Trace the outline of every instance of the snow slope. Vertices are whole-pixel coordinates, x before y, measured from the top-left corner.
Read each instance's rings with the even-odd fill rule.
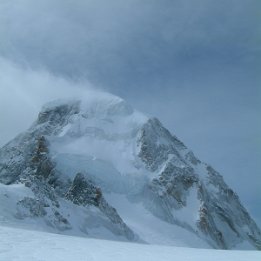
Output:
[[[157,261],[161,260],[168,261],[210,261],[261,261],[261,252],[257,251],[237,251],[221,250],[201,249],[152,245],[140,244],[81,238],[77,237],[53,234],[35,231],[24,230],[0,226],[0,261],[71,261],[73,260],[82,261]]]
[[[110,222],[110,220],[103,215],[101,211],[93,206],[85,207],[80,207],[69,201],[60,199],[59,202],[59,212],[61,216],[65,218],[68,222],[59,222],[59,216],[54,214],[50,206],[42,208],[38,205],[39,200],[29,188],[24,186],[24,184],[18,184],[6,185],[0,184],[0,225],[15,227],[26,229],[31,229],[53,233],[62,233],[67,235],[85,237],[100,238],[110,240],[121,240],[126,241],[127,239],[116,230]],[[23,204],[24,199],[29,199],[32,203],[28,207]],[[42,214],[43,210],[47,213]]]
[[[139,202],[133,202],[129,200],[126,196],[112,193],[104,195],[109,203],[113,204],[118,211],[120,215],[125,221],[128,226],[139,235],[142,239],[151,244],[166,245],[172,245],[176,246],[187,247],[210,248],[210,246],[196,235],[175,224],[170,224],[158,218],[151,214],[151,212],[144,208],[143,204]]]

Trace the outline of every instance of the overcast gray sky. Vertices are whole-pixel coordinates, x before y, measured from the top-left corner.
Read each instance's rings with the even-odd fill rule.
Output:
[[[260,19],[261,1],[257,0],[117,0],[37,0],[0,0],[0,7],[0,146],[19,132],[26,129],[34,119],[42,103],[61,96],[72,96],[79,88],[95,88],[104,89],[122,97],[135,107],[149,114],[157,116],[166,126],[197,154],[200,159],[211,164],[224,176],[225,180],[239,195],[242,201],[261,226],[261,161],[260,91],[261,75],[261,32]]]

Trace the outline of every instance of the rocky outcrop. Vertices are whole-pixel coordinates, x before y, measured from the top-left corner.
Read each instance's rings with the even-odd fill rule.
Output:
[[[88,182],[82,173],[78,173],[75,177],[71,186],[68,191],[66,195],[66,198],[70,200],[75,204],[84,206],[89,205],[99,206],[102,196],[101,189],[94,186],[90,180]]]
[[[36,125],[40,127],[41,131],[42,134],[47,135],[54,134],[58,134],[61,129],[67,124],[70,117],[71,116],[79,113],[79,111],[80,101],[67,101],[67,103],[62,102],[62,103],[52,103],[42,109],[38,116],[38,118],[35,124]]]
[[[178,149],[184,149],[186,148],[183,143],[179,141],[176,137],[172,136],[169,131],[162,126],[160,122],[155,118],[153,118],[148,120],[146,124],[141,129],[139,134],[138,143],[140,150],[138,156],[142,159],[146,166],[150,171],[154,171],[166,161],[167,161],[170,154],[175,158],[178,163],[182,164],[182,160],[177,150]]]
[[[86,206],[87,205],[93,205],[100,209],[103,214],[110,220],[115,227],[115,232],[116,230],[119,235],[123,234],[130,240],[135,240],[135,236],[133,232],[128,228],[121,218],[117,212],[115,208],[111,207],[107,202],[103,196],[101,189],[97,187],[81,173],[78,173],[75,177],[71,186],[65,197],[74,203],[74,204]]]
[[[138,145],[140,149],[139,155],[148,170],[158,173],[145,188],[144,193],[144,205],[155,215],[168,222],[177,224],[195,233],[207,241],[211,245],[217,248],[232,248],[236,245],[245,240],[252,244],[255,248],[260,249],[261,232],[240,202],[238,197],[235,192],[226,185],[221,175],[211,167],[201,162],[180,142],[167,131],[157,120],[153,119],[148,121],[141,130],[138,141]],[[188,200],[193,190],[195,191],[194,196],[196,200],[194,204],[196,208],[191,209],[191,215],[195,215],[198,217],[192,222],[188,222],[178,215],[184,209],[188,208]]]

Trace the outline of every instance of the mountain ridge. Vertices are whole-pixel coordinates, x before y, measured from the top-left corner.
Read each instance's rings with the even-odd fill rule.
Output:
[[[115,199],[107,202],[106,197],[110,198],[110,194],[116,194],[117,201],[124,197],[134,207],[140,205],[161,224],[173,226],[174,232],[181,228],[183,232],[200,241],[200,246],[226,249],[231,248],[254,248],[261,249],[261,232],[239,200],[234,191],[227,186],[221,175],[208,165],[200,161],[178,138],[173,135],[155,118],[150,118],[135,110],[122,99],[112,95],[103,93],[92,93],[83,100],[72,100],[50,102],[42,108],[35,123],[25,133],[20,135],[0,149],[0,183],[10,186],[21,184],[32,191],[33,195],[20,198],[14,205],[13,216],[20,216],[20,222],[40,220],[46,225],[61,233],[68,233],[75,229],[74,233],[93,237],[147,242],[147,235],[136,232],[143,223],[137,225],[131,220],[126,221],[121,217],[122,209],[114,209]],[[170,244],[176,244],[168,234]],[[79,211],[74,217],[72,209]],[[150,233],[154,233],[152,227]],[[193,247],[198,245],[193,243]]]

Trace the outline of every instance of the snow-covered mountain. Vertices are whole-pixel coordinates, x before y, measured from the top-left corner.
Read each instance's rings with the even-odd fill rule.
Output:
[[[80,100],[65,100],[48,103],[42,109],[36,121],[26,132],[21,134],[0,149],[0,224],[30,228],[60,233],[98,238],[206,248],[241,249],[261,249],[261,232],[241,203],[235,192],[227,186],[221,175],[210,166],[202,162],[180,141],[161,125],[159,120],[150,118],[135,110],[123,100],[110,94],[99,92],[91,92]]]

